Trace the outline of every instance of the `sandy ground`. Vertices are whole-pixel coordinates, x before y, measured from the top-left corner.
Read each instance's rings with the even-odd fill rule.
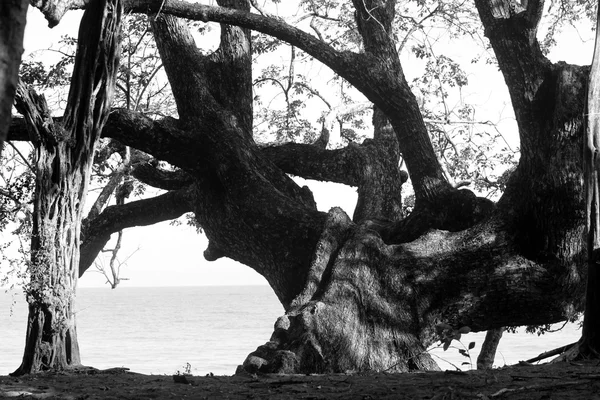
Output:
[[[195,376],[144,375],[128,372],[124,367],[100,371],[92,368],[85,368],[57,373],[44,373],[15,378],[0,375],[0,398],[37,399],[274,399],[443,399],[447,400],[466,399],[558,399],[579,400],[600,399],[600,365],[597,360],[575,363],[546,364],[537,366],[521,365],[486,371],[457,372],[453,371],[404,374],[310,375],[293,375]]]

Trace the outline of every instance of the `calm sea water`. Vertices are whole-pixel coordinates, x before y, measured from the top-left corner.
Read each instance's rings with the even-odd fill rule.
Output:
[[[127,367],[136,372],[151,374],[171,374],[183,370],[188,362],[193,374],[202,375],[210,372],[220,375],[232,375],[237,365],[241,364],[247,355],[269,339],[275,321],[284,311],[270,288],[266,286],[214,286],[207,287],[121,288],[114,290],[103,288],[82,288],[78,290],[77,309],[78,336],[83,364],[98,368]],[[0,376],[13,371],[19,366],[23,351],[27,312],[25,302],[21,295],[12,295],[0,289]],[[576,325],[572,324],[557,333],[540,336],[521,333],[504,335],[494,364],[501,366],[534,357],[540,353],[576,341],[580,335]],[[459,365],[468,360],[459,355],[455,348],[444,352],[440,349],[432,352],[442,368],[453,368],[446,361]],[[485,333],[465,335],[463,343],[475,342],[477,347],[471,352],[474,363]]]

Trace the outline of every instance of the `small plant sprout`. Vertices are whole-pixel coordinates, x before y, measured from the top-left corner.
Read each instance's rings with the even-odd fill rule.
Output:
[[[470,342],[466,346],[461,340],[462,334],[468,334],[471,330],[469,326],[464,326],[458,329],[454,329],[451,325],[445,323],[436,324],[436,331],[438,338],[440,341],[440,346],[442,346],[444,351],[448,350],[450,347],[457,349],[462,356],[469,360],[460,364],[463,365],[469,365],[472,369],[472,361],[470,351],[475,348],[475,342]],[[459,343],[461,347],[453,346],[452,344],[453,340]]]

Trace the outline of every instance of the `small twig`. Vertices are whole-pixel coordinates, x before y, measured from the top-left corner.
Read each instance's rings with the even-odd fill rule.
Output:
[[[8,143],[13,149],[21,158],[22,160],[27,166],[32,173],[35,173],[35,169],[33,167],[29,162],[27,159],[19,150],[11,141],[7,141],[6,143]]]

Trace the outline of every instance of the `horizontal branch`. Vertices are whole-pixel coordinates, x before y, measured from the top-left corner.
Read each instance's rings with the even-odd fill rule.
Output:
[[[142,114],[122,109],[112,112],[101,136],[116,139],[124,144],[148,153],[159,159],[167,161],[181,168],[188,169],[194,165],[186,161],[183,154],[189,152],[192,147],[197,146],[191,137],[184,131],[177,129],[177,120],[170,118],[156,121]],[[326,150],[313,145],[291,143],[278,146],[261,147],[261,154],[286,173],[292,174],[303,178],[335,182],[358,187],[360,176],[357,168],[361,163],[361,146],[352,143],[346,148],[335,150]],[[132,175],[142,182],[151,186],[167,190],[175,190],[189,184],[192,179],[186,171],[165,171],[148,164],[141,163],[132,170]],[[8,140],[25,141],[29,140],[26,123],[23,118],[13,118],[9,133]],[[190,159],[197,160],[197,156]]]
[[[132,202],[122,205],[115,205],[107,207],[98,217],[91,221],[84,220],[82,234],[83,238],[80,250],[80,260],[79,271],[80,276],[90,267],[99,253],[110,239],[111,234],[127,228],[138,226],[145,226],[177,218],[185,213],[193,210],[191,199],[192,186],[177,191],[173,191],[151,198]]]
[[[135,166],[131,171],[131,175],[141,182],[156,188],[167,190],[176,190],[181,189],[193,183],[193,179],[189,174],[182,170],[170,171],[154,166],[148,163],[142,163]]]
[[[352,186],[358,186],[360,182],[360,175],[357,167],[363,164],[360,145],[352,144],[342,149],[332,150],[326,150],[310,144],[303,144],[289,143],[284,145],[263,147],[260,153],[285,172],[294,175],[307,179],[312,179],[340,183]]]
[[[199,155],[203,153],[197,140],[189,133],[178,128],[178,120],[168,117],[155,121],[143,114],[123,109],[117,109],[112,112],[103,131],[103,137],[115,138],[124,144],[153,155],[157,158],[168,162],[183,169],[191,169],[197,168]]]

